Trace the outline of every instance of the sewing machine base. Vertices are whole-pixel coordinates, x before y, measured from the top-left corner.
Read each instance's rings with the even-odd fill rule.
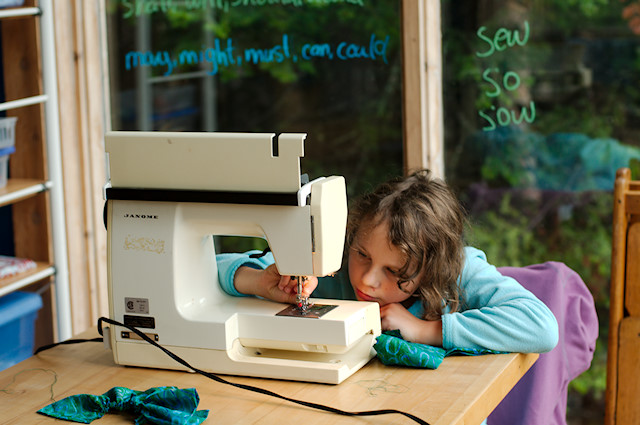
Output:
[[[366,334],[347,353],[331,353],[305,352],[251,347],[243,346],[237,339],[230,351],[172,346],[164,347],[185,360],[193,367],[213,373],[321,383],[338,384],[345,380],[365,365],[376,354],[372,347],[376,336],[372,334]],[[190,371],[169,357],[160,350],[144,341],[131,340],[126,342],[121,341],[112,346],[115,362],[121,365]]]

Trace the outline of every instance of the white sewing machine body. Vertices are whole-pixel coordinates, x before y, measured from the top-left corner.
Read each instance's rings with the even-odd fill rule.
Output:
[[[374,303],[333,300],[313,300],[318,303],[338,306],[316,318],[280,315],[287,305],[250,297],[231,297],[219,287],[214,235],[235,235],[265,237],[281,274],[296,276],[323,276],[339,270],[342,257],[346,219],[346,195],[343,177],[322,178],[300,187],[299,159],[303,153],[304,134],[280,134],[277,157],[272,152],[273,134],[124,132],[111,132],[105,137],[110,166],[110,183],[105,187],[108,254],[108,277],[110,317],[140,330],[197,368],[219,373],[339,384],[369,361],[374,354],[372,346],[380,331],[379,307]],[[123,327],[113,327],[109,337],[116,364],[177,369],[185,368]]]

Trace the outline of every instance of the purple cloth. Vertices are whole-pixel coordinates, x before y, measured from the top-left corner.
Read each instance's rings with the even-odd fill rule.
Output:
[[[551,352],[541,354],[538,360],[491,414],[488,419],[487,425],[566,425],[566,412],[568,383],[589,368],[593,357],[598,331],[598,320],[592,295],[578,274],[562,263],[553,262],[523,267],[507,267],[499,268],[501,273],[514,278],[546,304],[555,315],[559,326],[559,343]]]

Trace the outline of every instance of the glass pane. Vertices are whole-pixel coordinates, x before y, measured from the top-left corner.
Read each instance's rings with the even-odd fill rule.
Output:
[[[258,250],[263,251],[268,248],[268,244],[265,238],[238,236],[214,235],[215,252],[218,254],[223,253],[245,252],[252,250]]]
[[[612,190],[616,168],[628,166],[637,171],[640,157],[640,28],[638,24],[640,5],[635,0],[444,0],[443,7],[444,96],[445,102],[445,161],[447,178],[458,190],[470,213],[473,227],[468,236],[469,243],[485,251],[493,265],[521,266],[551,260],[563,262],[579,273],[594,295],[601,325],[600,340],[591,369],[571,383],[568,423],[602,423],[611,245]]]
[[[401,60],[399,1],[375,0],[314,1],[302,0],[281,1],[239,0],[150,2],[107,1],[109,17],[109,48],[112,125],[114,130],[212,131],[245,132],[302,132],[308,134],[301,168],[312,177],[335,174],[345,176],[350,196],[402,171]]]

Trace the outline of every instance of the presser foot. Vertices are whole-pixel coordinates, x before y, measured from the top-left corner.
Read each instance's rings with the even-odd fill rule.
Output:
[[[297,276],[297,288],[296,305],[302,315],[305,315],[311,305],[307,296],[303,296],[302,294],[304,286],[307,280],[307,276]]]
[[[307,311],[312,304],[310,303],[308,298],[298,294],[296,298],[296,304],[297,308],[301,310],[303,313]]]

